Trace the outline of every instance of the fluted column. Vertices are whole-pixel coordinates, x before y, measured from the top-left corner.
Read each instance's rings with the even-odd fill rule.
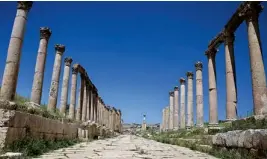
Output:
[[[187,87],[188,85],[187,94],[187,123],[186,127],[189,128],[193,127],[194,123],[193,118],[193,72],[187,72],[187,80],[188,84]]]
[[[61,96],[60,111],[65,117],[66,111],[66,109],[68,97],[68,91],[69,81],[70,67],[72,62],[72,58],[68,57],[64,59],[65,64],[63,78],[62,87]]]
[[[179,110],[179,90],[178,86],[175,86],[174,89],[174,98],[173,96],[174,104],[174,120],[173,118],[174,122],[173,120],[174,124],[174,130],[178,130],[179,128],[179,115],[178,117],[179,113],[178,114]]]
[[[70,104],[69,113],[69,117],[70,119],[74,119],[75,115],[76,98],[77,84],[77,78],[78,68],[76,67],[72,67],[72,75],[71,90]]]
[[[59,82],[61,66],[62,56],[65,50],[65,46],[60,44],[56,44],[55,46],[56,54],[54,64],[53,70],[51,83],[49,95],[48,108],[48,110],[55,110],[56,108],[57,103],[58,91]]]
[[[197,118],[196,125],[198,127],[202,127],[204,126],[203,111],[203,90],[202,73],[203,66],[202,62],[198,62],[195,64],[196,74],[196,117],[197,115],[196,120]]]
[[[236,119],[237,105],[237,95],[236,82],[236,78],[234,51],[234,46],[233,48],[234,40],[234,35],[232,32],[228,32],[226,31],[224,35],[225,37],[225,43],[224,41],[225,47],[225,53],[226,71],[226,120],[234,120]]]
[[[79,121],[81,120],[82,116],[83,99],[84,93],[84,78],[85,77],[81,76],[81,80],[79,92],[78,102],[76,116],[76,120]]]
[[[34,77],[33,82],[31,94],[31,102],[35,103],[40,105],[42,96],[42,91],[44,75],[45,66],[47,51],[47,47],[49,39],[52,33],[50,29],[46,27],[41,27],[40,30],[40,40],[39,44],[38,53],[36,61]]]
[[[172,130],[173,130],[174,126],[173,120],[174,118],[174,106],[173,99],[174,93],[175,92],[171,91],[169,93],[169,107],[170,105],[169,112],[169,129]]]
[[[256,5],[247,5],[247,8],[241,13],[244,17],[246,21],[247,27],[250,57],[250,62],[252,82],[253,103],[254,105],[254,114],[256,115],[267,114],[267,105],[266,84],[266,78],[263,59],[262,54],[259,26],[258,21],[259,15],[263,8],[264,7],[260,4]]]
[[[181,129],[185,129],[185,80],[184,78],[180,78],[180,127]]]
[[[218,121],[217,98],[216,74],[216,70],[215,57],[217,51],[216,49],[212,49],[207,51],[206,50],[206,54],[208,58],[208,65],[209,83],[209,124],[211,127],[214,126],[218,125]]]
[[[27,15],[30,10],[32,6],[33,2],[21,1],[19,1],[17,5],[17,11],[13,26],[11,37],[9,44],[7,56],[6,63],[3,76],[1,90],[1,99],[8,100],[14,100],[15,95],[19,70],[20,63],[20,59],[25,29],[26,27]]]
[[[83,99],[82,114],[82,121],[86,121],[86,117],[87,107],[87,90],[88,86],[86,82],[86,80],[84,80],[84,90],[82,91],[84,91],[83,95]]]

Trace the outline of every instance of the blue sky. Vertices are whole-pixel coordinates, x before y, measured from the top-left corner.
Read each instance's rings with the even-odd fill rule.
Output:
[[[106,103],[121,109],[123,114],[124,122],[134,122],[141,123],[143,113],[147,114],[147,123],[155,123],[161,121],[162,108],[168,105],[169,99],[168,93],[174,86],[179,85],[179,77],[186,77],[186,71],[195,71],[194,63],[199,60],[203,62],[204,108],[205,121],[208,121],[208,80],[207,59],[204,53],[210,40],[221,30],[237,7],[241,2],[35,2],[29,14],[23,46],[17,89],[19,94],[29,97],[31,92],[34,70],[39,42],[39,28],[43,26],[50,27],[53,32],[49,42],[44,81],[42,102],[47,103],[55,54],[54,45],[60,43],[66,46],[64,57],[71,56],[75,63],[79,63],[85,67],[89,75]],[[236,32],[235,50],[238,94],[238,114],[243,115],[252,110],[252,94],[249,57],[246,26],[244,22]],[[16,11],[16,2],[0,2],[0,17],[1,21],[0,38],[0,78],[2,79],[10,36]],[[219,119],[225,119],[226,113],[225,103],[226,99],[224,46],[222,44],[216,57]],[[264,9],[259,19],[264,60],[267,60],[266,48],[267,44],[267,13]],[[64,63],[62,64],[59,93],[60,98]],[[194,103],[194,114],[195,112],[195,101]],[[266,6],[267,2],[262,3]]]

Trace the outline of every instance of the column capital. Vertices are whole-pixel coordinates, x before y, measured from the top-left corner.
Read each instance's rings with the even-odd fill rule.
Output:
[[[78,67],[72,67],[72,74],[77,74],[78,72]]]
[[[193,72],[188,71],[186,74],[188,79],[193,79]]]
[[[174,91],[179,91],[179,87],[177,86],[175,86],[174,89]]]
[[[56,44],[55,47],[56,52],[62,55],[63,54],[65,50],[65,46],[61,44]]]
[[[185,84],[185,79],[184,78],[180,78],[180,83],[181,85]]]
[[[243,5],[243,9],[239,11],[239,16],[243,18],[248,21],[258,21],[258,17],[260,12],[263,10],[263,6],[260,4],[259,3],[245,2]]]
[[[51,29],[47,27],[41,27],[40,30],[40,39],[44,39],[49,40],[50,37],[52,33]]]
[[[66,66],[70,66],[72,62],[73,61],[71,57],[66,57],[64,60],[64,62]]]
[[[172,91],[170,91],[169,94],[170,96],[174,96],[174,92]]]
[[[233,31],[224,31],[224,41],[225,45],[230,45],[228,44],[233,45],[234,39],[235,41],[235,36]]]
[[[203,65],[202,62],[199,61],[195,63],[196,72],[198,70],[202,70],[203,69]]]
[[[208,58],[215,58],[215,56],[218,51],[218,49],[212,48],[208,49],[205,53],[205,56],[206,54]]]
[[[31,8],[33,3],[32,1],[18,1],[17,4],[18,2],[17,9],[27,10],[28,12]]]

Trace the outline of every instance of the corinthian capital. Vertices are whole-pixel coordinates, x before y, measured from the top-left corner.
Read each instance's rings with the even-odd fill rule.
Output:
[[[53,32],[49,29],[51,28],[45,27],[41,27],[40,30],[40,39],[44,39],[49,40],[50,37],[52,33]]]
[[[72,74],[77,74],[78,72],[78,67],[72,67]]]
[[[187,72],[186,74],[188,79],[193,79],[193,72]]]
[[[258,17],[260,12],[263,10],[263,6],[259,3],[258,2],[254,2],[250,1],[252,2],[244,2],[244,4],[240,7],[239,16],[243,18],[248,21],[258,21]]]
[[[169,94],[170,96],[174,96],[174,92],[172,91],[170,91]]]
[[[73,61],[71,57],[66,57],[64,60],[66,66],[70,66],[72,62]]]
[[[184,78],[180,78],[180,83],[181,85],[185,84],[185,79]]]
[[[212,49],[208,49],[205,53],[205,56],[206,54],[208,58],[215,58],[215,56],[218,50],[214,48],[210,48]]]
[[[175,86],[174,89],[174,91],[179,91],[179,87],[177,86]]]
[[[56,44],[55,47],[56,52],[62,55],[63,54],[65,50],[65,46],[61,44]]]
[[[29,11],[31,9],[33,2],[31,1],[18,1],[17,9],[21,9]]]
[[[235,41],[235,36],[233,32],[231,31],[224,31],[224,38],[225,40],[224,41],[225,45],[230,45],[228,44],[233,45],[234,39]]]
[[[196,72],[198,70],[202,70],[203,69],[203,65],[202,62],[199,61],[195,63]]]

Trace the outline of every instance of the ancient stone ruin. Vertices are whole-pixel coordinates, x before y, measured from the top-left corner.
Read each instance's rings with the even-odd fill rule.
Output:
[[[121,121],[122,115],[120,110],[105,104],[103,99],[100,96],[96,87],[91,80],[84,67],[79,64],[71,64],[76,60],[69,57],[64,58],[64,70],[59,111],[61,115],[58,117],[52,114],[57,111],[60,75],[65,49],[65,45],[59,44],[55,44],[55,58],[51,80],[47,110],[43,110],[40,105],[42,96],[44,73],[46,60],[48,43],[53,32],[47,27],[40,27],[40,39],[36,62],[35,70],[33,80],[30,102],[20,105],[14,102],[15,95],[20,64],[20,59],[24,36],[27,21],[27,17],[34,2],[24,1],[17,2],[17,13],[15,18],[8,50],[6,63],[4,71],[0,96],[0,128],[1,132],[0,139],[0,148],[4,147],[8,144],[26,137],[49,140],[52,139],[70,139],[77,138],[86,139],[100,137],[114,136],[122,131]],[[79,90],[77,88],[78,73],[80,75],[81,83]],[[71,72],[71,86],[70,93],[68,88],[70,77]],[[76,103],[76,92],[79,91],[78,103]],[[67,103],[70,103],[68,112],[67,109]],[[70,102],[68,102],[68,94],[70,94]]]

